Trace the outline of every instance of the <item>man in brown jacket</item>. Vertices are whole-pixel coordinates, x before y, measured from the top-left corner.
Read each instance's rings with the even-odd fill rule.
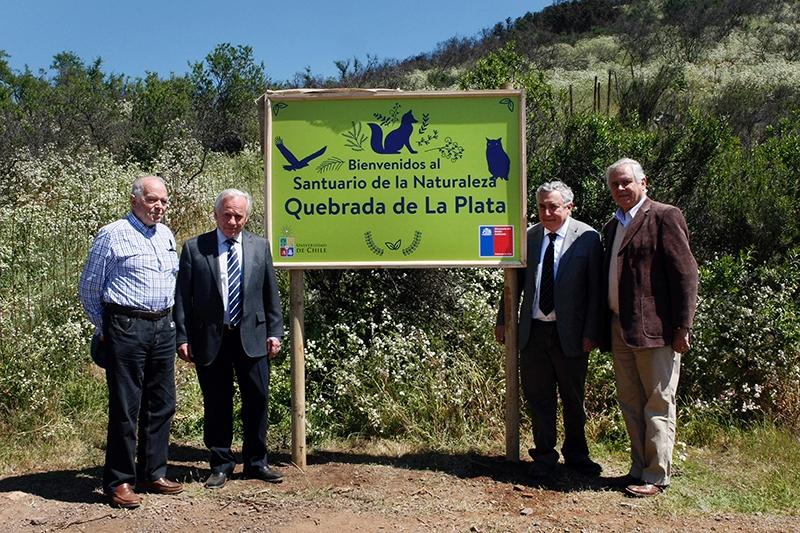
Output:
[[[604,226],[605,257],[610,315],[610,338],[605,347],[612,350],[619,402],[631,442],[631,467],[625,482],[627,494],[640,497],[657,495],[669,485],[676,424],[675,396],[679,377],[681,355],[690,348],[689,336],[696,307],[698,276],[697,264],[690,249],[687,225],[681,211],[676,207],[652,201],[646,195],[647,179],[639,163],[631,159],[621,159],[607,168],[606,179],[612,197],[619,208],[611,220]]]

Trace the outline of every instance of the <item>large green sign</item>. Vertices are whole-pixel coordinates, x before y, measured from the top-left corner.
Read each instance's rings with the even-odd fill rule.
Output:
[[[284,91],[267,93],[264,98],[268,235],[273,247],[273,260],[277,266],[293,268],[372,266],[517,266],[525,263],[524,95],[518,90],[452,93],[407,93],[391,91],[324,91],[316,92]]]

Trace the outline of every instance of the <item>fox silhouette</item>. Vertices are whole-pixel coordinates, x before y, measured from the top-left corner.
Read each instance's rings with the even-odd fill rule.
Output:
[[[510,160],[501,143],[502,138],[494,139],[486,138],[486,159],[488,168],[492,178],[496,178],[507,180],[510,168]]]
[[[382,128],[377,123],[368,123],[372,133],[371,138],[371,147],[374,152],[378,154],[398,154],[404,146],[411,153],[417,153],[411,146],[410,138],[414,128],[413,124],[418,122],[414,117],[411,109],[402,116],[400,126],[393,130],[387,133],[384,140]]]

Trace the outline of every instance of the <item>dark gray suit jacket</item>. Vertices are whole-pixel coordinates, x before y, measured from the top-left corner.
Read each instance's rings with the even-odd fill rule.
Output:
[[[189,240],[183,246],[180,261],[174,311],[178,345],[189,342],[196,364],[205,366],[211,363],[219,352],[222,340],[224,312],[221,288],[217,235],[215,230]],[[242,235],[242,318],[240,324],[241,343],[245,353],[250,357],[267,356],[267,337],[281,338],[283,334],[283,323],[277,283],[267,240],[245,231]]]
[[[554,285],[554,298],[557,328],[563,351],[569,357],[583,356],[582,339],[586,338],[599,342],[603,320],[602,309],[602,265],[603,251],[598,231],[571,217],[562,248]],[[539,265],[544,228],[539,222],[527,231],[528,263],[527,268],[518,270],[518,289],[522,294],[518,323],[518,346],[521,351],[527,344],[530,336],[536,287],[536,273]],[[497,322],[498,326],[504,323],[503,306],[501,301]]]

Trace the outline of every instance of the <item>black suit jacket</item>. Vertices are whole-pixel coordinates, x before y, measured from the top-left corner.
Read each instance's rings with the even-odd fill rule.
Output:
[[[174,311],[176,326],[177,344],[190,343],[195,364],[206,366],[216,358],[222,342],[224,312],[221,288],[217,234],[214,230],[186,241],[181,252]],[[265,357],[268,352],[266,342],[268,337],[282,338],[283,334],[283,323],[277,283],[267,240],[245,231],[242,235],[242,317],[239,328],[243,350],[248,357]]]

